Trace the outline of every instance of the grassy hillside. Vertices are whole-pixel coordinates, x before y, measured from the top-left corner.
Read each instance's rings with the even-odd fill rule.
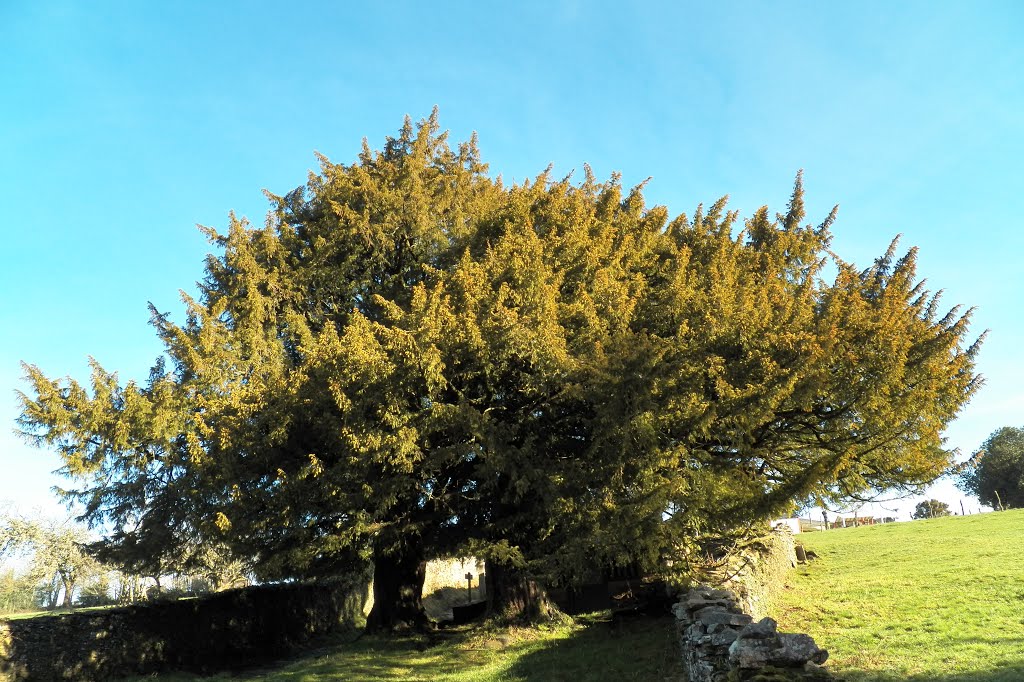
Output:
[[[790,581],[778,614],[781,626],[788,631],[806,632],[831,653],[829,667],[851,681],[906,680],[937,682],[1019,682],[1024,679],[1024,510],[811,533],[799,536],[807,548],[818,554],[818,559],[799,569]]]

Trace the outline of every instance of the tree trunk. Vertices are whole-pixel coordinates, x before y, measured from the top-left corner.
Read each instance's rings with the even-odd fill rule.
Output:
[[[406,545],[397,551],[387,553],[375,549],[374,556],[373,593],[374,603],[368,618],[366,627],[368,631],[422,630],[428,627],[430,622],[422,605],[422,592],[425,576],[426,564],[421,547],[416,544]]]
[[[491,616],[505,622],[519,622],[534,623],[560,619],[564,614],[550,601],[545,587],[522,571],[511,566],[488,560],[486,567],[486,584],[488,612]]]
[[[72,608],[72,602],[74,583],[61,574],[61,581],[64,590],[64,594],[62,608]]]

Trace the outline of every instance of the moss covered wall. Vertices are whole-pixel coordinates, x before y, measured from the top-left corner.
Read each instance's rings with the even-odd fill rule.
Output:
[[[784,586],[787,575],[796,565],[795,540],[788,528],[784,527],[773,532],[744,551],[732,566],[731,574],[723,584],[725,588],[735,592],[739,599],[743,611],[758,620],[768,615],[775,609],[777,596]]]
[[[758,619],[770,614],[775,606],[777,596],[785,583],[787,575],[796,565],[795,538],[788,528],[782,527],[751,541],[722,559],[712,561],[697,569],[691,577],[693,585],[706,585],[726,589],[734,594],[744,612]]]
[[[834,679],[829,672],[819,667],[829,656],[806,634],[778,633],[776,622],[767,616],[775,607],[777,595],[784,586],[787,574],[796,564],[795,540],[789,529],[784,527],[751,543],[727,561],[702,577],[723,590],[705,586],[695,588],[684,594],[673,609],[677,622],[684,668],[690,682],[729,682],[782,680],[829,681]]]
[[[0,621],[0,680],[46,682],[58,680],[95,681],[172,669],[201,673],[250,665],[273,659],[299,649],[315,637],[358,624],[367,595],[367,585],[348,582],[272,585],[228,591],[205,598],[5,621]]]

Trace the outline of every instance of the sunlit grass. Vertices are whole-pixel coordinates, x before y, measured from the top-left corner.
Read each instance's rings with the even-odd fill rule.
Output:
[[[106,610],[119,607],[117,605],[101,605],[103,606],[80,607],[25,611],[17,611],[0,614],[0,620],[18,620],[42,617],[57,616],[71,613],[88,612]]]
[[[780,624],[785,630],[809,633],[832,654],[828,666],[852,682],[899,680],[986,682],[1019,682],[1024,679],[1024,510],[837,530],[798,536],[819,558],[795,572],[781,601]]]

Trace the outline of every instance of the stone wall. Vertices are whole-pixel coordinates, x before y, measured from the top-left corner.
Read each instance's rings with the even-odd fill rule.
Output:
[[[721,579],[714,583],[735,593],[744,612],[757,619],[767,616],[774,610],[777,594],[784,584],[787,575],[796,565],[795,540],[788,528],[783,527],[756,541],[727,563],[721,574]]]
[[[774,604],[775,593],[783,586],[786,574],[796,565],[795,544],[791,533],[784,529],[753,544],[719,568],[715,576],[722,589],[700,587],[690,590],[674,607],[684,666],[690,682],[772,682],[778,680],[832,680],[831,675],[819,667],[828,658],[828,652],[817,647],[812,638],[804,634],[778,633],[776,621],[764,616]]]
[[[367,594],[366,584],[330,583],[270,585],[229,591],[203,598],[13,620],[0,621],[0,680],[44,682],[63,680],[87,682],[172,670],[201,673],[247,666],[268,661],[296,651],[317,637],[342,628],[357,626]]]
[[[776,621],[766,617],[757,622],[741,609],[736,595],[729,591],[704,587],[693,589],[673,607],[680,639],[684,666],[689,682],[767,682],[777,680],[832,680],[832,676],[820,667],[828,658],[827,650],[819,649],[809,635],[778,633]]]

